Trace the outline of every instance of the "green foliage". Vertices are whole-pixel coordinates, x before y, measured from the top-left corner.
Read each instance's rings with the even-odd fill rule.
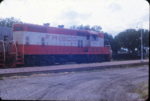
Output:
[[[96,26],[92,26],[91,29],[92,30],[98,32],[99,32],[103,29],[102,28],[101,26],[94,25]]]
[[[148,47],[149,45],[149,35],[148,30],[140,29],[137,31],[134,29],[128,29],[124,31],[119,33],[116,37],[115,35],[114,41],[115,39],[116,41],[119,45],[119,47],[127,48],[129,50],[133,52],[135,52],[135,48],[137,48],[139,50],[140,49],[141,41],[140,40],[141,36],[141,32],[142,32],[143,38],[143,45],[144,47]]]
[[[106,45],[110,44],[108,45],[112,45],[111,46],[113,53],[117,53],[118,50],[122,48],[126,48],[133,53],[134,53],[136,48],[137,48],[138,51],[140,51],[141,45],[141,41],[140,36],[141,38],[141,33],[142,31],[143,39],[143,46],[145,47],[149,47],[149,32],[148,30],[140,29],[137,31],[134,29],[128,29],[126,30],[121,32],[113,38],[112,35],[109,34],[105,32],[104,35],[105,39],[104,37],[104,44]],[[96,25],[91,27],[89,25],[83,26],[84,25],[74,26],[76,25],[69,27],[72,29],[86,30],[90,30],[99,32],[103,29],[101,27]]]
[[[110,44],[111,48],[113,52],[113,53],[117,53],[117,52],[120,48],[120,47],[117,41],[113,39],[115,38],[111,37],[113,36],[107,33],[104,33],[104,43],[105,45]]]
[[[11,26],[15,23],[23,23],[21,21],[12,17],[10,18],[0,19],[0,26],[3,27],[13,27]]]
[[[143,41],[144,39],[143,44],[144,46],[149,47],[149,32],[150,31],[141,29],[143,34]],[[139,31],[140,31],[140,30],[139,29]]]
[[[92,27],[89,25],[84,25],[86,26],[82,25],[80,25],[78,26],[74,25],[69,28],[73,29],[84,30],[90,30],[98,32],[100,32],[102,28],[100,26],[96,25],[92,26]]]
[[[64,25],[58,25],[58,28],[64,28]]]
[[[148,97],[149,92],[148,94],[149,87],[148,86],[148,82],[143,82],[141,83],[140,83],[137,85],[136,86],[133,90],[132,92],[134,93],[138,93],[140,95],[140,99],[141,97],[144,101],[145,98],[145,101]]]

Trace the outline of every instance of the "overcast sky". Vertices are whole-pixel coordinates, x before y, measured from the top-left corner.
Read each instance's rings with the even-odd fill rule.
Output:
[[[129,28],[143,27],[141,28],[149,29],[149,5],[147,1],[145,0],[4,0],[0,5],[0,18],[13,17],[19,19],[24,22],[43,25],[41,24],[46,23],[50,23],[52,27],[53,26],[58,26],[56,25],[64,24],[66,28],[72,25],[81,25],[79,24],[88,25],[100,25],[102,28],[102,30],[111,34],[114,36],[115,35],[119,32]]]

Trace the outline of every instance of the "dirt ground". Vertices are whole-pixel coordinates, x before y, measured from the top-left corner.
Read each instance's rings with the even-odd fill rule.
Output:
[[[143,66],[129,68],[129,67],[122,68],[118,68],[97,70],[90,71],[78,72],[53,73],[41,74],[36,74],[28,76],[22,76],[4,77],[0,79],[0,95],[1,99],[9,100],[70,100],[81,101],[79,100],[86,101],[139,101],[144,101],[141,99],[146,99],[148,96],[148,77],[149,73],[148,72],[149,68],[147,64]]]

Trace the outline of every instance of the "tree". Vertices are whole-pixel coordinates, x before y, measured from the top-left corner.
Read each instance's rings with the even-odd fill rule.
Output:
[[[85,30],[84,26],[82,25],[80,25],[76,27],[76,29],[83,30]]]
[[[136,48],[140,51],[140,47],[141,43],[140,44],[141,41],[140,40],[141,30],[143,34],[143,43],[144,47],[148,47],[149,45],[148,41],[149,43],[149,35],[148,30],[141,29],[137,31],[134,29],[128,29],[126,30],[122,32],[121,32],[116,36],[115,37],[116,42],[118,43],[120,47],[125,48],[126,48],[133,53],[134,53]]]
[[[45,26],[49,27],[50,25],[50,23],[43,23],[43,26]]]
[[[104,35],[104,43],[105,45],[109,44],[111,47],[113,53],[117,53],[117,52],[120,48],[120,47],[116,40],[113,39],[115,38],[111,37],[113,36],[105,32]]]
[[[58,25],[58,28],[64,28],[64,25]]]
[[[10,18],[0,19],[0,26],[3,27],[13,27],[11,26],[15,23],[23,23],[21,21],[13,17]]]
[[[91,30],[98,32],[99,32],[103,29],[102,28],[101,26],[93,25],[95,26],[91,27]]]
[[[76,26],[74,25],[69,28],[73,29],[84,30],[90,30],[94,31],[99,32],[102,30],[101,26],[95,25],[91,27],[89,26],[91,25],[84,25],[80,24],[82,25]]]
[[[147,30],[142,29],[138,30],[138,33],[142,32],[143,36],[143,46],[148,47],[149,47],[149,31]]]

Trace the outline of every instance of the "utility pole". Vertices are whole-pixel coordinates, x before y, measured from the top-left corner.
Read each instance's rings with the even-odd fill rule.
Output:
[[[143,62],[143,39],[142,28],[141,31],[141,62]]]

